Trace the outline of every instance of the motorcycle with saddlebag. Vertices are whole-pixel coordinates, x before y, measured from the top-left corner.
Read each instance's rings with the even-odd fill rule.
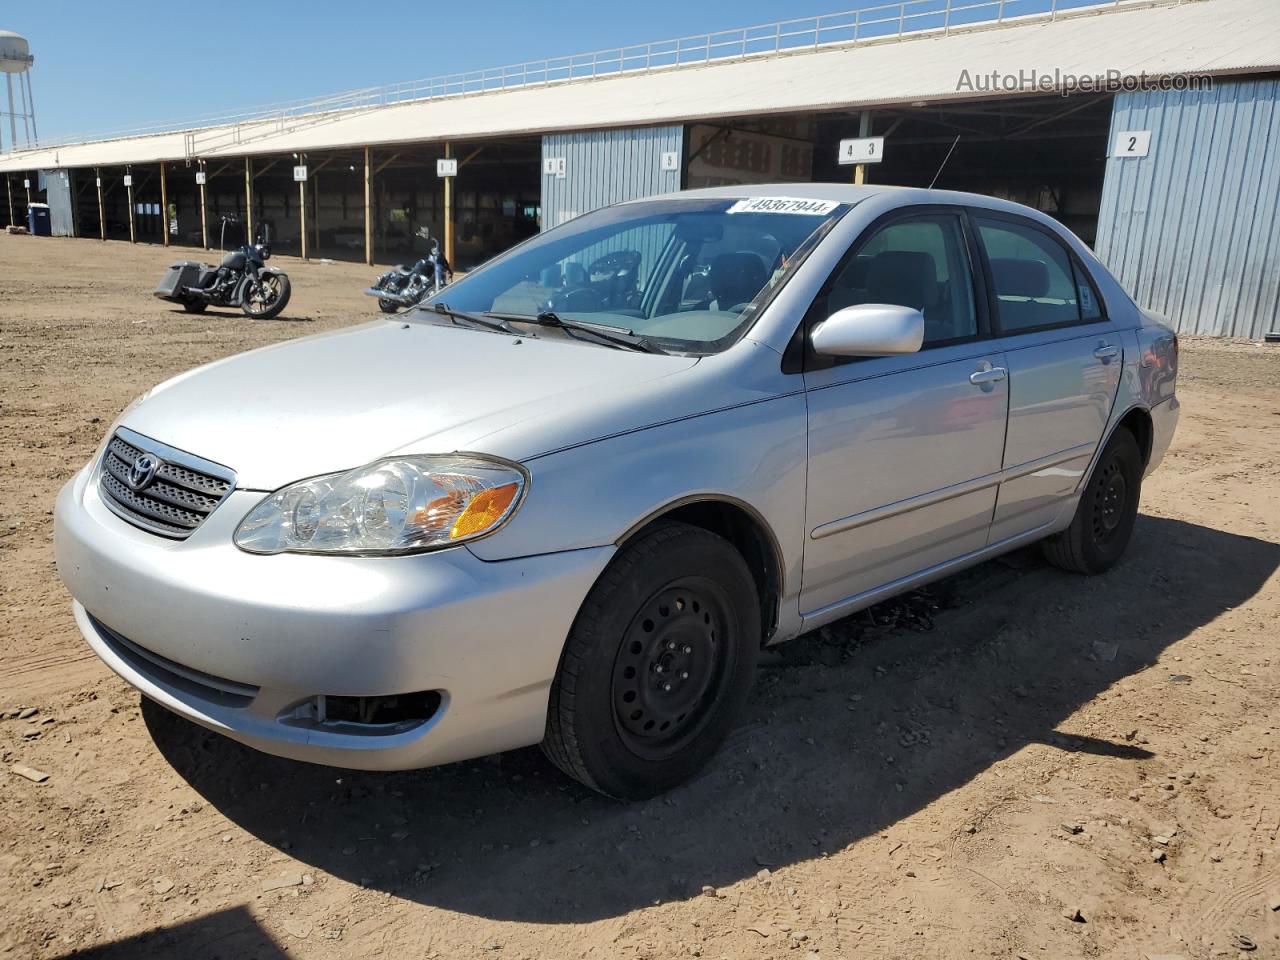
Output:
[[[291,296],[291,285],[288,275],[282,271],[265,265],[270,256],[270,228],[266,227],[260,232],[257,243],[246,243],[227,253],[217,267],[194,261],[184,261],[172,264],[153,293],[156,297],[180,304],[189,313],[201,313],[210,305],[226,307],[240,307],[247,316],[260,319],[269,319],[278,315],[286,306]],[[235,231],[239,226],[238,219],[231,217],[222,217],[222,235],[224,242],[229,224]]]

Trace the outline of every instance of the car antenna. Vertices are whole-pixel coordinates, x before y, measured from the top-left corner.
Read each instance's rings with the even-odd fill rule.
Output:
[[[958,133],[956,137],[929,185],[929,189],[933,188],[950,158],[960,138]]]

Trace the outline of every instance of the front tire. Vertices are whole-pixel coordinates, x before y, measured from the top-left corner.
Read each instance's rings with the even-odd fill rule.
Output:
[[[1081,497],[1071,524],[1067,529],[1043,542],[1044,554],[1051,563],[1066,570],[1090,575],[1104,573],[1120,559],[1128,545],[1136,521],[1141,489],[1143,462],[1137,441],[1128,428],[1120,427],[1115,431],[1099,459]]]
[[[643,532],[621,549],[589,593],[571,629],[551,691],[543,751],[564,772],[600,793],[622,799],[644,799],[673,788],[703,767],[728,735],[749,691],[761,638],[760,606],[755,583],[741,555],[726,540],[704,529],[665,521]]]
[[[394,301],[382,298],[379,298],[377,302],[380,309],[383,313],[390,314],[396,313],[399,307],[398,303]]]
[[[287,274],[267,274],[260,278],[257,292],[246,299],[242,307],[245,314],[256,319],[271,319],[277,316],[287,305],[291,296],[291,284]]]
[[[195,299],[186,299],[180,302],[185,312],[195,314],[199,314],[204,312],[208,306],[208,302],[203,300]]]

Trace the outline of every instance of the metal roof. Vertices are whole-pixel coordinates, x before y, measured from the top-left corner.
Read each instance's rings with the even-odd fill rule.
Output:
[[[1226,75],[1280,70],[1280,4],[1273,0],[1128,0],[1051,19],[1031,18],[854,43],[819,46],[806,52],[778,51],[697,66],[650,70],[522,88],[291,117],[26,151],[0,158],[0,172],[239,156],[520,135],[775,114],[1046,93],[1042,87],[986,90],[978,86],[992,71],[1015,76],[1157,77],[1196,74]],[[975,88],[959,88],[966,70]]]

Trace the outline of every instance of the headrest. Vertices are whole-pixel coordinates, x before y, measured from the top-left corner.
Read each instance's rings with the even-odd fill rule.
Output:
[[[759,256],[751,252],[739,251],[717,255],[711,263],[709,277],[711,289],[719,307],[725,309],[753,300],[767,280],[765,265]]]
[[[867,302],[896,304],[922,310],[934,304],[937,298],[937,272],[935,260],[929,253],[914,251],[884,251],[874,256],[867,269]]]
[[[1040,298],[1045,296],[1049,288],[1049,272],[1046,264],[1042,261],[1017,258],[992,258],[990,262],[997,295],[1031,298]]]

